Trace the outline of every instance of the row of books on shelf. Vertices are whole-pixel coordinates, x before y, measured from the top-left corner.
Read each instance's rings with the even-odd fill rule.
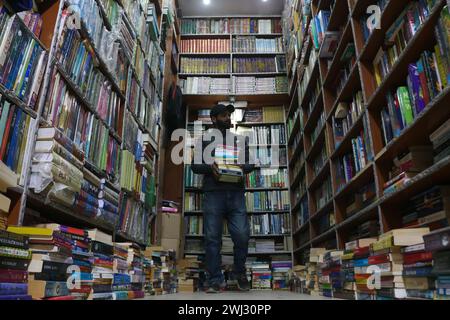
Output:
[[[278,55],[274,58],[268,57],[257,57],[245,58],[237,57],[233,58],[233,72],[236,73],[281,73],[286,72],[286,59],[284,55]]]
[[[229,39],[181,39],[181,52],[184,53],[227,53],[231,52],[231,47]]]
[[[252,212],[265,211],[288,210],[290,209],[289,195],[288,191],[265,191],[261,192],[246,192],[246,206],[248,211]]]
[[[372,147],[370,137],[369,138],[366,122],[364,122],[365,124],[363,128],[359,133],[355,139],[351,139],[351,143],[352,147],[351,151],[340,158],[339,159],[336,165],[336,167],[338,174],[337,180],[339,185],[342,186],[349,182],[360,172],[365,169],[368,164],[372,162],[374,156],[373,155]]]
[[[269,94],[286,93],[288,89],[287,85],[288,85],[287,77],[283,76],[271,77],[241,77],[233,76],[232,91],[238,94]]]
[[[283,53],[284,49],[283,38],[268,39],[253,37],[245,37],[239,36],[241,37],[236,37],[232,39],[232,47],[234,53]]]
[[[389,170],[386,181],[383,186],[384,190],[384,194],[390,194],[397,191],[407,184],[416,176],[433,165],[434,161],[433,152],[433,145],[418,145],[409,147],[407,152],[399,154],[395,160],[392,167]]]
[[[281,73],[286,72],[286,62],[284,56],[278,56],[274,58],[257,57],[249,58],[233,58],[233,73],[239,74],[240,73]],[[203,58],[181,57],[180,61],[181,65],[181,73],[194,74],[198,73],[213,74],[223,74],[230,73],[231,71],[230,59],[226,58]]]
[[[304,195],[302,199],[298,198],[299,204],[298,210],[294,213],[293,217],[294,217],[295,215],[296,219],[293,218],[293,227],[294,232],[308,222],[310,216],[309,213],[308,198]],[[309,231],[308,234],[308,238],[305,242],[309,241]]]
[[[381,48],[374,61],[373,66],[377,85],[381,84],[383,79],[389,74],[398,58],[403,52],[422,24],[428,19],[432,6],[421,1],[414,1],[405,9],[396,21],[387,32],[385,40],[387,49]],[[417,69],[416,73],[423,74],[418,76],[423,82],[425,74],[429,82],[424,82],[420,84],[423,90],[428,91],[428,97],[433,97],[447,84],[449,77],[449,59],[448,51],[450,40],[450,36],[446,30],[446,26],[450,23],[450,18],[447,7],[442,9],[440,18],[434,28],[437,44],[434,48],[434,52],[424,51],[420,59],[416,64]],[[418,83],[416,88],[420,89]]]
[[[441,79],[445,79],[445,77],[439,78],[436,66],[433,61],[428,58],[436,53],[425,51],[418,62],[409,65],[408,69],[407,86],[400,86],[393,92],[388,93],[387,98],[387,106],[381,112],[382,124],[385,144],[387,144],[395,138],[401,135],[402,131],[413,124],[415,120],[421,115],[429,104],[448,84],[442,86],[443,83],[436,80]]]
[[[346,85],[356,65],[356,51],[354,43],[349,43],[346,48],[340,60],[340,70],[334,81],[333,86],[335,90],[336,96],[338,96]]]
[[[286,188],[288,179],[287,178],[287,169],[258,169],[245,176],[245,184],[247,188]]]
[[[282,107],[263,107],[261,108],[249,109],[245,110],[244,116],[242,121],[246,123],[257,123],[261,122],[265,123],[280,122],[284,122],[284,113]]]
[[[289,234],[290,230],[290,225],[289,214],[259,214],[250,216],[249,220],[250,226],[250,236],[265,235],[280,235]],[[197,235],[199,236],[204,235],[204,225],[203,216],[192,215],[194,216],[185,216],[184,220],[185,234],[188,235]],[[224,223],[223,234],[224,237],[229,236],[230,234],[226,223]]]
[[[327,250],[323,248],[314,248],[310,250],[309,261],[300,269],[304,271],[301,277],[305,291],[313,295],[320,295],[330,297],[357,300],[425,299],[448,300],[448,293],[446,287],[449,249],[445,242],[439,242],[448,235],[448,228],[430,233],[430,228],[412,228],[410,229],[395,229],[376,237],[358,239],[345,243],[345,250]],[[376,270],[374,275],[380,278],[376,284],[370,277],[374,274],[372,270]]]
[[[3,163],[20,177],[20,185],[24,184],[24,174],[27,170],[24,159],[27,145],[27,142],[31,139],[30,134],[33,122],[31,117],[21,109],[3,98],[0,93],[0,159]]]
[[[162,264],[167,269],[165,273],[173,272],[176,268],[171,254],[167,252],[158,252],[158,257],[153,257],[154,248],[148,247],[144,250],[134,243],[130,242],[119,243],[113,241],[111,236],[96,229],[86,230],[55,224],[40,224],[28,227],[18,227],[10,226],[7,231],[0,231],[0,299],[6,300],[126,300],[142,298],[147,294],[151,294],[151,282],[158,280],[157,276],[151,277],[152,273],[161,271]],[[75,272],[70,270],[76,267]],[[69,283],[76,284],[70,287]]]
[[[311,50],[311,52],[307,63],[304,69],[302,78],[301,79],[299,84],[298,91],[299,99],[302,100],[302,99],[307,93],[306,91],[315,68],[318,56],[316,50]]]
[[[331,177],[327,177],[325,181],[323,182],[321,186],[314,190],[313,194],[315,206],[317,211],[321,209],[330,202],[330,201],[333,197],[333,193],[332,186]]]
[[[326,119],[325,110],[322,110],[313,130],[311,133],[310,137],[311,141],[311,145],[315,145],[313,144],[316,142],[320,135],[323,130],[325,123]]]
[[[231,73],[231,66],[229,58],[200,58],[184,57],[180,57],[180,73],[192,73],[221,74]]]
[[[280,33],[282,32],[282,28],[280,19],[237,18],[223,18],[221,19],[183,19],[181,25],[181,33],[185,35],[198,34],[244,34],[265,34]]]
[[[328,155],[326,146],[323,146],[323,147],[316,157],[314,158],[312,163],[311,166],[314,176],[314,177],[317,176],[327,163],[328,161]]]
[[[182,90],[183,94],[194,94],[217,95],[224,95],[236,93],[237,94],[253,94],[257,93],[262,94],[270,94],[283,93],[287,92],[287,78],[282,76],[274,77],[266,77],[262,78],[252,77],[238,77],[234,76],[230,78],[194,77],[188,77],[185,79],[180,79],[179,83]]]
[[[364,111],[364,100],[362,91],[358,91],[353,97],[353,99],[351,103],[342,102],[338,104],[337,110],[332,118],[334,137],[335,145],[336,149],[341,143],[353,125]]]
[[[237,134],[246,136],[250,138],[250,142],[251,146],[256,145],[263,145],[282,146],[286,144],[286,139],[285,126],[283,125],[273,124],[275,125],[270,125],[260,126],[256,125],[250,128],[242,127],[238,127],[236,131]]]
[[[25,105],[36,111],[36,104],[38,97],[40,86],[46,66],[48,55],[45,48],[41,47],[40,43],[35,40],[32,35],[25,25],[21,23],[21,18],[16,15],[10,16],[5,7],[0,7],[0,47],[2,53],[0,57],[0,83],[5,89],[10,91],[18,98],[23,101]]]

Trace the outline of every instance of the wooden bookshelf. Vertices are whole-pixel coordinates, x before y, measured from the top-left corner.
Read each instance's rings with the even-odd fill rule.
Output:
[[[0,86],[0,92],[2,96],[24,111],[36,120],[30,128],[30,136],[35,137],[39,126],[46,127],[52,127],[51,119],[47,119],[44,115],[44,107],[48,102],[53,73],[54,71],[60,75],[68,90],[82,107],[103,124],[112,139],[116,140],[122,151],[127,148],[124,141],[125,111],[129,112],[138,127],[142,132],[151,134],[147,156],[152,156],[154,165],[152,174],[156,179],[156,185],[157,199],[159,196],[159,171],[164,170],[161,154],[160,131],[164,129],[164,123],[157,123],[154,128],[148,128],[144,119],[140,119],[138,115],[131,111],[130,105],[125,90],[121,90],[117,78],[111,72],[105,60],[88,31],[88,27],[83,19],[81,23],[81,27],[78,31],[82,39],[92,48],[91,53],[96,61],[95,67],[110,83],[112,91],[116,93],[121,106],[118,114],[117,129],[102,119],[81,88],[75,82],[61,64],[57,60],[58,47],[62,44],[56,33],[62,22],[62,11],[70,4],[65,1],[46,1],[37,5],[38,13],[43,17],[42,31],[38,39],[30,30],[25,29],[39,45],[46,50],[48,57],[39,97],[34,111],[22,101],[14,96],[11,92]],[[102,221],[76,213],[74,209],[48,201],[40,195],[30,190],[28,182],[31,172],[31,159],[34,152],[35,138],[28,141],[24,160],[28,169],[25,173],[25,186],[17,188],[22,192],[10,191],[21,198],[13,205],[9,219],[10,225],[23,225],[27,220],[28,212],[34,211],[39,212],[41,218],[47,221],[68,225],[75,225],[81,228],[89,228],[94,227],[113,235],[115,241],[122,241],[135,242],[144,247],[150,243],[139,241],[131,236],[120,231],[117,225],[108,225]],[[154,74],[150,68],[150,58],[144,47],[144,43],[136,31],[136,26],[131,25],[128,13],[124,9],[122,17],[127,20],[136,42],[136,46],[132,51],[141,50],[144,63],[150,70],[149,82],[158,89],[150,96],[148,92],[143,89],[142,93],[148,100],[148,107],[159,108],[156,97],[162,102],[165,96],[163,86],[158,84],[159,77],[169,76],[165,70],[159,70],[160,74]],[[105,178],[107,186],[121,194],[126,192],[113,181],[109,181],[109,176],[98,168],[90,161],[86,159],[84,168],[96,174],[100,178]],[[139,86],[144,88],[131,57],[124,51],[125,59],[129,66],[128,76],[134,76]],[[111,31],[112,26],[100,0],[94,1],[99,10],[100,18],[106,30]],[[161,31],[163,13],[160,0],[152,0],[156,7],[158,27]],[[149,223],[153,223],[157,208],[152,208],[150,214]],[[136,2],[142,12],[147,16],[147,8],[143,8],[140,3]],[[161,36],[156,41],[159,45],[163,40]],[[118,38],[118,42],[123,48],[124,42]],[[116,0],[118,5],[123,8],[121,0]],[[161,56],[168,56],[167,52],[160,52]]]
[[[386,94],[400,86],[405,86],[409,64],[417,61],[424,50],[431,50],[435,44],[434,28],[446,1],[438,1],[424,22],[419,28],[381,83],[377,87],[372,64],[384,42],[386,34],[405,8],[412,1],[388,1],[381,14],[381,29],[374,30],[365,41],[360,20],[368,6],[377,2],[369,0],[358,0],[352,9],[350,1],[339,2],[332,8],[327,31],[341,31],[340,38],[333,59],[318,58],[317,66],[309,66],[313,71],[307,87],[306,94],[297,98],[290,92],[291,106],[286,114],[291,120],[297,110],[303,119],[295,119],[293,131],[289,139],[290,145],[297,133],[301,133],[300,145],[291,154],[288,166],[292,176],[293,167],[303,166],[297,163],[300,152],[306,152],[306,173],[304,182],[308,187],[308,191],[299,198],[295,194],[303,168],[294,176],[291,191],[292,206],[294,259],[297,264],[304,264],[304,253],[312,247],[325,247],[329,249],[343,249],[357,227],[369,221],[377,221],[380,234],[396,228],[401,228],[401,208],[409,199],[433,186],[450,184],[449,157],[444,158],[413,178],[410,182],[395,192],[385,196],[383,186],[388,180],[388,174],[393,164],[394,159],[410,147],[420,145],[430,145],[429,135],[433,132],[449,118],[450,88],[443,89],[400,135],[385,145],[380,112],[387,104]],[[365,127],[368,132],[373,158],[344,185],[339,185],[337,161],[346,154],[352,152],[352,140],[356,138]],[[363,110],[353,121],[340,141],[339,145],[335,145],[333,125],[333,118],[339,103],[344,102],[351,103],[354,94],[360,90],[363,94]],[[340,60],[348,44],[355,43],[356,62],[351,69],[341,91],[337,92],[335,82],[339,76],[341,66]],[[375,197],[362,205],[357,211],[347,216],[347,208],[351,202],[352,195],[368,185],[373,185]],[[321,208],[316,207],[315,191],[327,176],[332,176],[332,192],[330,200]],[[311,168],[315,156],[324,147],[328,149],[327,162],[316,176]],[[312,83],[318,79],[320,86],[320,95],[324,100],[315,105],[310,114],[306,107],[310,102]],[[326,119],[324,127],[315,141],[311,141],[311,134],[321,111],[325,111]],[[311,7],[313,17],[321,10],[329,10],[332,0],[312,0]],[[319,232],[319,221],[330,213],[334,215],[334,224],[324,231]],[[307,200],[308,217],[301,224],[300,217],[301,199],[306,196]],[[309,64],[306,49],[298,58],[301,64]],[[309,40],[309,34],[303,41],[304,46]],[[297,86],[302,79],[301,73],[298,77]]]

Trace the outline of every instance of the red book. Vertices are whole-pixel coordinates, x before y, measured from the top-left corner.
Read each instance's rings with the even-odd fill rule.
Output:
[[[54,297],[42,299],[45,300],[62,301],[70,300],[74,300],[77,298],[73,296],[60,296],[58,297]]]
[[[368,247],[364,247],[355,249],[354,254],[354,256],[355,258],[366,257],[370,254],[370,246],[366,246]]]
[[[372,256],[368,258],[368,260],[369,264],[373,265],[376,264],[380,264],[389,263],[390,261],[390,259],[389,254],[384,254],[382,255]]]
[[[9,113],[8,118],[6,124],[5,130],[3,135],[3,139],[0,150],[0,162],[4,157],[6,152],[6,148],[8,143],[9,137],[9,133],[13,122],[13,118],[15,118],[15,108],[12,104],[9,111]]]
[[[28,272],[26,271],[2,269],[0,269],[0,283],[26,283],[28,280]]]
[[[422,262],[431,261],[433,258],[433,256],[431,252],[422,252],[420,253],[408,253],[404,254],[404,264],[413,264],[418,262]]]

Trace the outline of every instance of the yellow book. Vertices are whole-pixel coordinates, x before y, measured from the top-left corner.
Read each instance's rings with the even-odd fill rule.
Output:
[[[28,236],[52,236],[53,232],[53,229],[34,227],[27,227],[9,226],[7,230],[9,232],[23,235]]]
[[[383,238],[380,238],[380,240],[376,242],[371,245],[371,250],[374,251],[378,251],[390,248],[393,246],[393,236],[391,235],[392,236],[387,236]]]

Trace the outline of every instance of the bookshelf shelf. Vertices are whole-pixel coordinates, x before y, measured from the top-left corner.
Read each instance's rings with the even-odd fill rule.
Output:
[[[336,225],[336,229],[340,230],[345,229],[350,229],[365,221],[366,221],[372,217],[373,218],[378,218],[378,201],[373,202],[373,203],[362,209],[353,215],[347,218],[342,222]]]
[[[37,117],[37,113],[32,109],[24,102],[19,98],[17,96],[14,92],[11,91],[6,88],[1,84],[0,85],[0,94],[9,101],[26,113],[35,120]]]
[[[249,123],[245,123],[241,122],[243,123],[238,123],[237,122],[236,127],[246,127],[263,126],[279,125],[283,125],[286,123],[278,122],[271,122]]]
[[[358,173],[336,193],[335,198],[336,202],[337,201],[342,198],[342,197],[355,192],[368,183],[373,176],[373,163],[370,163]]]
[[[261,76],[284,76],[287,74],[284,72],[257,72],[255,73],[232,73],[233,76],[253,76],[257,77]],[[286,94],[287,96],[287,92],[283,94]]]
[[[306,166],[305,167],[305,162],[304,162],[300,165],[300,169],[298,173],[297,173],[292,181],[291,186],[290,186],[292,190],[294,187],[294,186],[298,185],[300,181],[300,177],[302,176],[302,173],[304,173]]]
[[[330,66],[324,78],[323,87],[329,87],[338,74],[340,67],[340,63],[342,55],[345,49],[347,44],[351,41],[352,37],[352,32],[351,23],[349,20],[341,36],[341,38],[335,54]]]
[[[309,151],[306,156],[306,161],[311,162],[324,145],[326,137],[325,134],[326,123],[324,123],[320,130],[320,131],[317,137],[309,149]]]
[[[306,231],[307,227],[309,227],[310,220],[308,218],[308,221],[307,221],[301,225],[298,229],[293,232],[293,236],[296,236],[304,231]]]
[[[331,227],[330,229],[312,239],[311,242],[312,245],[318,244],[334,237],[336,237],[336,231],[335,227]]]
[[[334,6],[332,10],[328,25],[327,31],[337,30],[347,19],[348,17],[348,6],[343,5],[336,2],[335,2]],[[324,2],[322,0],[320,5],[319,3],[319,8],[321,8],[321,4]],[[328,6],[329,8],[329,2],[328,4],[327,8]]]
[[[325,213],[333,210],[333,199],[329,199],[327,203],[325,203],[322,207],[317,210],[312,214],[310,216],[310,221],[312,221],[316,215],[319,216],[320,216]]]
[[[228,52],[218,53],[194,53],[182,52],[178,55],[183,56],[214,56],[221,56],[219,57],[225,56],[229,56],[232,54]]]
[[[352,145],[351,144],[351,139],[355,137],[359,131],[363,126],[363,119],[366,115],[366,111],[363,111],[358,117],[344,137],[340,144],[336,147],[330,158],[335,159],[340,157],[344,155],[345,151],[351,149]]]
[[[250,235],[250,238],[277,238],[291,236],[287,234],[268,234],[266,235]],[[184,235],[188,238],[204,238],[204,235],[188,234]],[[228,235],[222,235],[225,237],[229,237],[230,235],[226,234]]]
[[[293,125],[292,131],[288,139],[288,146],[291,146],[294,141],[294,139],[297,135],[300,129],[300,123],[299,116],[297,116],[294,120],[294,127]]]
[[[387,194],[380,198],[379,203],[382,208],[386,206],[398,205],[407,201],[412,196],[427,187],[430,187],[435,185],[444,184],[448,183],[448,178],[450,175],[450,156],[448,156],[429,168],[425,170],[413,178],[404,186],[402,188],[391,194]]]
[[[311,246],[312,241],[308,241],[297,248],[293,250],[295,251],[292,252],[296,253],[300,252],[307,248]]]
[[[308,187],[308,190],[312,191],[318,188],[323,181],[326,175],[328,175],[330,171],[330,163],[331,162],[327,161],[326,162],[323,166],[319,171],[317,175],[311,180],[311,182]]]
[[[298,95],[298,84],[297,86],[298,81],[298,77],[296,75],[295,78],[294,82],[291,86],[291,88],[289,91],[289,96],[292,97],[291,100],[287,115],[288,118],[292,116],[295,111],[296,110],[297,110],[299,106],[298,103],[299,102]]]
[[[286,52],[233,52],[232,55],[235,56],[269,56],[282,55],[286,55]]]
[[[328,115],[328,118],[334,114],[336,110],[339,103],[339,102],[351,100],[352,96],[356,91],[355,89],[357,89],[361,87],[359,72],[358,63],[355,63],[353,66],[348,79],[347,80],[344,86],[340,92],[339,92],[331,110]]]
[[[314,104],[313,108],[308,116],[307,120],[304,127],[304,133],[307,134],[311,132],[314,128],[315,125],[317,125],[317,121],[321,114],[321,111],[323,111],[323,103],[322,92],[320,92],[315,101]]]
[[[369,99],[368,106],[369,110],[379,111],[383,104],[384,97],[392,87],[403,82],[407,74],[408,65],[418,57],[418,53],[429,47],[429,43],[432,39],[431,35],[433,34],[434,23],[439,16],[440,12],[443,7],[444,2],[442,1],[435,6],[427,20],[422,24],[392,67],[390,71]]]
[[[292,167],[300,154],[301,151],[304,150],[303,141],[303,134],[302,137],[295,149],[293,154],[289,161],[291,167]]]
[[[399,137],[395,138],[382,150],[378,154],[374,160],[378,163],[383,163],[394,158],[397,154],[409,146],[412,145],[428,144],[428,136],[424,135],[423,132],[431,132],[439,126],[446,119],[450,118],[450,109],[448,106],[447,102],[450,98],[450,87],[447,87],[434,99],[427,106],[409,127],[405,128]]]
[[[314,68],[308,81],[307,86],[306,84],[305,94],[301,100],[299,106],[304,109],[305,109],[305,104],[310,101],[309,100],[311,96],[311,92],[313,91],[313,87],[316,83],[318,78],[319,78],[319,59],[317,59],[315,63]]]
[[[203,38],[207,39],[214,38],[224,38],[222,39],[228,38],[226,39],[230,38],[231,34],[223,33],[225,34],[181,34],[181,38]]]

